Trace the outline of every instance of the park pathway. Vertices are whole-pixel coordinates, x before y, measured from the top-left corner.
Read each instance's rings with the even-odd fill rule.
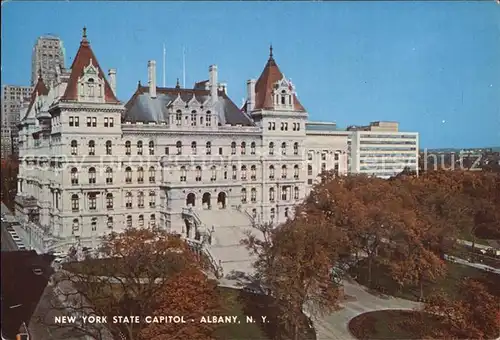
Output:
[[[366,287],[360,285],[352,281],[344,280],[344,291],[347,296],[355,298],[347,301],[341,304],[342,309],[325,316],[316,318],[314,324],[317,335],[317,340],[355,340],[348,329],[348,324],[351,319],[366,312],[378,310],[391,309],[404,309],[409,310],[421,307],[420,303],[390,296],[386,297],[379,297],[368,292]]]

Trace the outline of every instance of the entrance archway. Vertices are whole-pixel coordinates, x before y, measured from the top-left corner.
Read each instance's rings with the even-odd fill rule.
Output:
[[[202,205],[203,209],[211,209],[211,194],[207,192],[205,192],[202,197]]]
[[[225,192],[219,192],[217,200],[217,202],[219,209],[225,209],[226,207],[227,202],[227,197]]]
[[[187,196],[186,201],[186,205],[189,206],[190,206],[190,205],[194,207],[195,206],[196,196],[194,193],[189,193]]]

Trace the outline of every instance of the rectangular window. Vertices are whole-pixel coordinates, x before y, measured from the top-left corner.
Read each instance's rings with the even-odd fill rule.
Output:
[[[91,127],[92,123],[91,122],[91,117],[87,117],[87,127]]]
[[[97,125],[97,118],[96,117],[92,117],[92,127],[96,127]]]
[[[75,118],[75,127],[79,127],[79,117],[75,117],[74,120]]]
[[[165,155],[169,155],[169,147],[165,147]]]
[[[104,117],[104,127],[108,127],[108,118],[106,117]]]
[[[70,115],[69,120],[69,126],[72,127],[74,126],[74,117],[71,117]]]
[[[114,118],[109,118],[109,127],[114,127]]]

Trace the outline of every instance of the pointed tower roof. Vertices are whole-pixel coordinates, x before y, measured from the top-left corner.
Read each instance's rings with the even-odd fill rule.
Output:
[[[46,86],[43,81],[41,74],[41,70],[39,70],[39,76],[37,82],[33,91],[30,98],[30,102],[28,107],[27,114],[29,113],[34,104],[37,97],[38,96],[46,96],[49,92],[48,88]]]
[[[97,68],[99,77],[103,79],[105,83],[104,95],[106,103],[119,103],[118,99],[115,96],[90,46],[90,43],[87,39],[86,29],[84,26],[82,38],[79,49],[71,66],[71,72],[67,86],[64,94],[61,100],[77,100],[78,96],[78,80],[83,74],[84,70],[90,63]]]
[[[254,109],[270,109],[274,108],[272,94],[274,84],[284,78],[273,56],[273,48],[271,44],[269,58],[259,78],[256,83],[255,88],[255,105]],[[304,107],[300,103],[298,99],[294,93],[293,97],[294,105],[294,111],[305,111]]]

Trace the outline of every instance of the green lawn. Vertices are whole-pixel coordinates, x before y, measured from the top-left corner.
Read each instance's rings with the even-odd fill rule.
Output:
[[[390,310],[381,310],[362,314],[354,318],[350,321],[348,326],[351,333],[359,340],[398,340],[402,339],[409,340],[415,340],[425,338],[431,334],[424,334],[425,330],[429,330],[440,325],[439,320],[433,316],[412,311]],[[425,328],[420,326],[423,322],[426,326]]]
[[[447,275],[442,279],[434,283],[430,282],[424,283],[424,298],[434,291],[443,290],[452,296],[457,295],[458,284],[462,278],[467,277],[477,279],[485,283],[493,293],[498,294],[498,289],[493,288],[500,283],[500,276],[493,273],[488,273],[478,269],[454,263],[447,262]],[[411,300],[417,301],[419,297],[419,287],[404,287],[400,289],[396,282],[389,277],[389,269],[383,265],[378,264],[374,264],[372,271],[372,283],[371,288],[390,295]],[[351,268],[350,275],[354,278],[361,284],[368,285],[368,270],[366,261],[362,259],[356,267]]]

